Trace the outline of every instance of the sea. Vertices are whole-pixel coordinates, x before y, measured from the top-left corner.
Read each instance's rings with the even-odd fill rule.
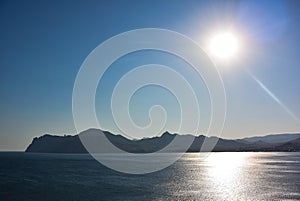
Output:
[[[133,175],[114,171],[104,166],[87,154],[52,154],[13,152],[0,152],[0,201],[7,201],[94,201],[127,201],[159,200],[163,201],[174,200],[214,200],[218,201],[269,200],[300,200],[300,153],[274,152],[228,152],[212,153],[204,159],[199,157],[199,153],[188,153],[172,165],[160,171],[141,175]]]

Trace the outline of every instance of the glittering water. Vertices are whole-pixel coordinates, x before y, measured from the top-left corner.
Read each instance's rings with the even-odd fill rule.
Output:
[[[144,175],[130,175],[116,172],[101,165],[88,155],[54,154],[8,153],[0,153],[0,200],[74,200],[199,200],[300,200],[300,153],[213,153],[204,160],[200,160],[198,154],[189,153],[170,167],[158,172]]]

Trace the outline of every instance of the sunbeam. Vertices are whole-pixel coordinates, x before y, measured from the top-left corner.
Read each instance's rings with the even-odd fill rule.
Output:
[[[259,79],[250,72],[247,69],[246,71],[251,77],[265,92],[275,101],[290,115],[293,119],[299,123],[300,123],[300,119],[287,107],[284,103],[275,96],[275,94],[270,91]]]

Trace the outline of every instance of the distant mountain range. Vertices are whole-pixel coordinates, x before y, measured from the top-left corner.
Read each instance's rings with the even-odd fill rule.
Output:
[[[199,152],[204,140],[211,141],[218,139],[218,142],[212,151],[219,152],[254,151],[286,151],[291,152],[300,151],[300,134],[278,134],[274,135],[269,135],[257,137],[252,137],[240,139],[227,139],[212,137],[208,137],[201,135],[197,136],[188,150],[188,152]],[[58,136],[47,134],[33,139],[32,143],[27,147],[26,152],[51,153],[87,153],[79,138],[79,135],[92,134],[101,134],[100,130],[96,129],[89,129],[77,135],[71,136],[72,135]],[[163,148],[167,145],[177,136],[183,139],[192,137],[190,135],[185,135],[171,134],[166,132],[159,137],[146,138],[138,140],[130,140],[120,135],[116,135],[106,131],[104,131],[105,136],[116,146],[125,151],[133,153],[149,153],[157,151]],[[181,151],[179,147],[174,147],[171,152]]]

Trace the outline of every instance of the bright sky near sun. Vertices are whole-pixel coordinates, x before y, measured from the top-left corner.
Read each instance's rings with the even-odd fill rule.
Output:
[[[211,39],[209,49],[209,54],[210,54],[218,59],[218,58],[225,59],[229,59],[235,56],[238,56],[239,42],[237,38],[237,36],[232,33],[224,31],[225,32],[219,33],[218,33]]]
[[[77,72],[87,55],[97,46],[110,37],[129,30],[149,27],[170,29],[186,35],[198,43],[212,59],[221,73],[225,86],[228,104],[226,121],[222,138],[240,138],[248,136],[275,133],[300,132],[300,126],[297,120],[300,116],[300,81],[299,77],[300,27],[300,3],[296,1],[262,1],[242,0],[240,1],[165,1],[66,1],[62,2],[56,1],[1,1],[0,6],[1,73],[0,86],[1,97],[0,132],[0,150],[24,150],[34,137],[47,133],[58,134],[75,134],[72,113],[72,91]],[[196,86],[197,96],[201,99],[200,108],[203,112],[203,121],[206,125],[209,117],[208,96],[203,83],[195,78],[192,71],[187,71],[184,63],[170,55],[152,51],[135,53],[121,59],[112,65],[99,84],[96,99],[97,115],[104,129],[117,132],[112,119],[109,102],[111,92],[118,79],[125,73],[138,65],[152,63],[168,64],[187,77],[190,82]],[[137,93],[131,104],[133,118],[140,126],[148,123],[147,112],[150,106],[158,103],[165,106],[170,118],[166,130],[174,131],[178,121],[178,104],[170,93],[161,88],[147,87]]]

